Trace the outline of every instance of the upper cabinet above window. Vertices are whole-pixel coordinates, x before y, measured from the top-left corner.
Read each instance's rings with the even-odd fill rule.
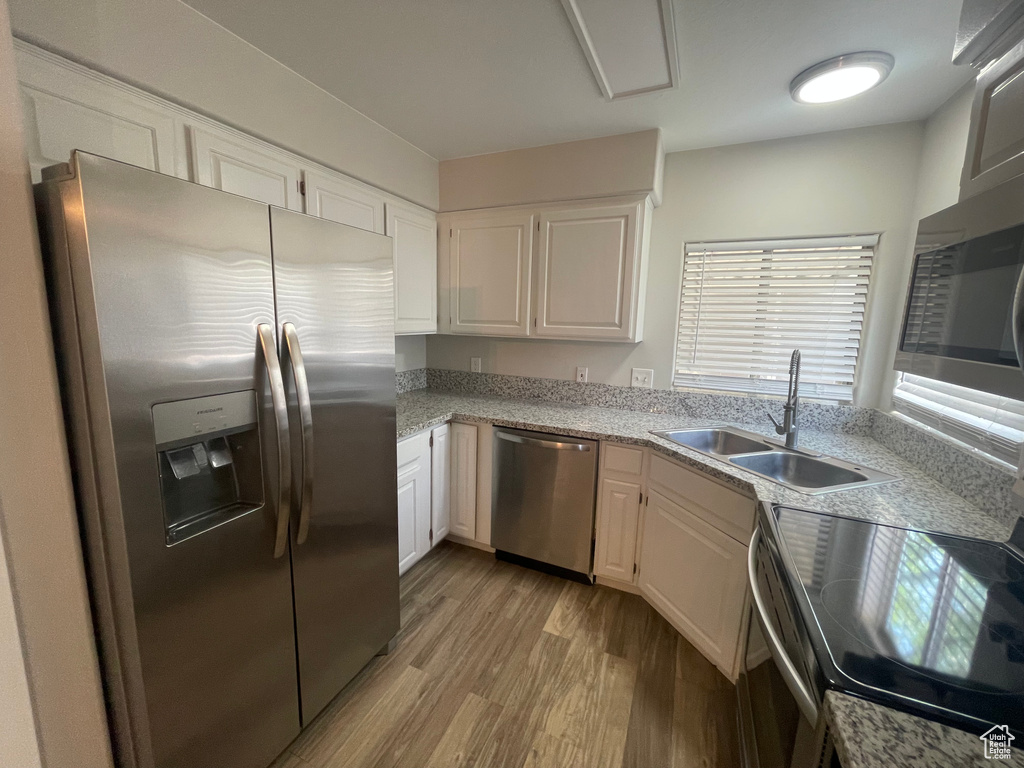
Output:
[[[1024,172],[1024,125],[1020,119],[1024,109],[1024,43],[1021,43],[980,74],[977,80],[965,161],[961,179],[961,200],[970,197]]]
[[[442,317],[441,332],[493,336],[536,336],[541,338],[636,342],[642,339],[644,294],[651,213],[651,201],[645,196],[537,206],[524,206],[452,213],[441,216],[441,298],[449,307],[448,318]]]

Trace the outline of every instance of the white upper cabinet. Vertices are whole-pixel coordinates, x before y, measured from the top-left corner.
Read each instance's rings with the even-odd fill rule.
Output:
[[[527,336],[530,332],[530,304],[534,233],[536,217],[532,212],[517,209],[510,211],[483,211],[451,214],[449,234],[449,283],[450,329],[452,333],[494,336]]]
[[[437,220],[433,212],[407,204],[388,201],[386,208],[386,233],[394,242],[396,334],[423,334],[437,332]]]
[[[642,340],[642,312],[645,281],[641,273],[646,233],[650,230],[647,198],[639,198],[632,201],[612,204],[588,204],[540,212],[535,320],[534,334],[541,337],[633,341]]]
[[[82,70],[58,67],[55,58],[43,53],[25,50],[20,43],[17,53],[17,65],[20,84],[25,140],[33,181],[40,181],[42,168],[69,160],[72,150],[77,149],[169,175],[176,175],[175,153],[176,125],[174,113],[162,108],[159,102],[134,89],[98,75],[91,75]]]
[[[305,170],[303,174],[304,186],[304,213],[380,234],[385,234],[384,221],[384,198],[379,193],[342,177],[324,174],[316,171]]]
[[[228,134],[192,126],[189,130],[192,153],[193,179],[201,184],[295,211],[301,211],[303,207],[299,187],[300,168],[291,155],[251,142],[238,140]]]
[[[495,336],[534,336],[553,339],[634,342],[642,340],[648,252],[652,207],[649,197],[640,196],[535,206],[524,206],[452,213],[442,216],[442,270],[447,257],[447,280],[441,279],[440,296],[451,308],[438,329],[443,333]]]

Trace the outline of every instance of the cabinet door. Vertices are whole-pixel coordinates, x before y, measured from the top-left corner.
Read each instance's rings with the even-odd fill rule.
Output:
[[[450,516],[451,486],[449,425],[445,424],[432,430],[431,461],[431,488],[432,492],[431,511],[431,527],[432,535],[430,543],[432,547],[448,535],[450,528]]]
[[[978,76],[973,105],[964,166],[962,170],[960,196],[961,200],[997,185],[1024,172],[1024,122],[1021,118],[1024,108],[1024,43],[1012,49]]]
[[[430,549],[429,535],[431,508],[431,457],[429,433],[422,433],[399,442],[397,447],[398,501],[399,574],[404,573]]]
[[[436,216],[430,211],[396,203],[388,202],[386,234],[394,239],[396,334],[413,333],[434,333],[437,329],[437,233]]]
[[[521,211],[454,213],[450,218],[449,296],[452,333],[498,336],[527,336],[530,332],[529,309],[530,305],[533,238],[535,215]]]
[[[450,533],[469,539],[475,539],[476,531],[477,428],[473,425],[465,424],[452,424],[449,429],[452,443],[451,452],[451,510]]]
[[[746,593],[746,547],[657,493],[650,493],[645,517],[640,574],[640,589],[659,612],[725,673],[735,679],[734,666]]]
[[[199,183],[266,203],[297,211],[303,210],[299,190],[299,167],[288,154],[280,153],[253,140],[249,142],[235,137],[192,126],[189,130],[194,180]]]
[[[303,172],[304,188],[304,211],[308,214],[380,234],[384,234],[384,202],[383,197],[371,190],[339,176],[331,176],[307,170]]]
[[[625,204],[578,207],[542,212],[540,218],[535,335],[546,337],[634,341],[640,340],[636,333],[636,316],[640,275],[638,269],[643,253],[643,228],[644,200]]]
[[[597,532],[594,569],[595,575],[608,577],[621,581],[632,582],[634,575],[635,549],[641,486],[637,483],[605,478],[600,482],[597,516]]]
[[[97,74],[87,74],[74,67],[60,64],[46,54],[17,50],[17,60],[26,148],[33,181],[40,181],[42,168],[69,160],[72,150],[77,149],[169,175],[175,175],[175,115],[151,98],[129,87]]]

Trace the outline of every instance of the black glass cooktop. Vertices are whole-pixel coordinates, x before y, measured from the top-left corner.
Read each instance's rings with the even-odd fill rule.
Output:
[[[810,636],[819,667],[828,685],[981,734],[992,724],[1007,724],[1019,738],[1024,738],[1024,562],[1008,545],[917,531],[778,506],[773,511],[773,528],[783,542],[786,570]]]

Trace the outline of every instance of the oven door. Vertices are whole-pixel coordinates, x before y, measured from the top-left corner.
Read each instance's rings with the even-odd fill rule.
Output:
[[[796,618],[782,584],[778,568],[758,528],[751,540],[748,555],[748,574],[752,595],[745,653],[744,668],[737,685],[743,752],[747,768],[801,768],[833,764],[830,745],[826,744],[824,723],[820,723],[821,698],[806,668]]]

